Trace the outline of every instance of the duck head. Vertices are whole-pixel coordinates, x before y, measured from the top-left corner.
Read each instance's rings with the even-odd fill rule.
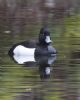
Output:
[[[42,45],[49,45],[52,41],[51,40],[50,33],[48,29],[49,28],[44,27],[46,28],[41,28],[39,36],[39,43]]]

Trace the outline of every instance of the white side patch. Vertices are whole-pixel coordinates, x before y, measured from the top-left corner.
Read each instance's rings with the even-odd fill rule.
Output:
[[[46,36],[46,40],[45,38],[46,43],[48,43],[52,42],[50,38],[50,36]]]
[[[21,56],[26,56],[24,55],[29,56],[34,56],[35,48],[27,48],[21,45],[20,45],[16,47],[13,52],[15,56],[16,55]]]
[[[15,61],[19,64],[24,64],[26,62],[33,61],[31,62],[36,62],[34,56],[19,56],[15,55],[13,56]]]
[[[35,48],[27,48],[21,45],[20,45],[16,47],[13,52],[14,54],[13,58],[14,58],[15,61],[19,64],[25,64],[23,63],[31,61],[35,62],[34,54],[35,50]]]

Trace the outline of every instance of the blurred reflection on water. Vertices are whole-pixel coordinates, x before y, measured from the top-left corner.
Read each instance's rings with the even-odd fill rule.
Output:
[[[14,39],[20,41],[19,38],[20,37],[15,37],[15,38],[11,40],[11,38],[9,41],[10,36],[8,34],[3,36],[5,37],[1,40],[0,39],[1,44],[0,53],[0,90],[0,99],[3,100],[79,100],[80,98],[80,94],[79,96],[80,90],[80,86],[79,82],[80,72],[79,73],[80,67],[79,69],[80,63],[80,59],[79,42],[80,38],[71,38],[69,42],[68,40],[69,45],[66,44],[64,48],[63,43],[63,42],[68,41],[61,38],[56,38],[55,47],[57,48],[58,52],[57,59],[54,61],[54,57],[52,63],[53,61],[55,63],[51,64],[50,65],[51,70],[50,77],[41,79],[40,76],[43,73],[40,73],[41,67],[39,66],[45,65],[48,60],[48,58],[43,58],[42,60],[38,59],[38,64],[27,63],[26,65],[19,65],[15,63],[9,58],[8,53],[7,55],[9,49],[12,45],[12,42],[14,42]],[[75,43],[72,42],[76,39]],[[24,38],[25,40],[25,37]],[[5,42],[6,41],[8,42]],[[43,63],[45,64],[42,64]]]
[[[35,57],[35,61],[32,61],[32,56],[27,56],[29,57],[25,56],[20,56],[18,57],[20,61],[25,59],[25,62],[21,63],[20,62],[16,62],[16,59],[14,59],[14,55],[10,56],[14,62],[15,62],[22,65],[23,63],[24,67],[33,67],[31,68],[38,67],[39,68],[39,72],[40,76],[41,79],[45,79],[49,77],[50,77],[51,70],[51,66],[54,62],[56,59],[56,54],[53,55],[55,56],[41,56]],[[29,59],[29,60],[26,59],[30,58]],[[21,59],[20,60],[20,58],[21,58]],[[31,59],[31,60],[30,61],[30,59]]]
[[[0,100],[80,100],[80,14],[78,14],[80,11],[80,0],[0,0]],[[39,60],[38,58],[39,63],[38,64],[34,63],[28,63],[25,65],[19,65],[15,63],[10,58],[8,55],[8,51],[13,44],[24,40],[35,39],[38,35],[39,31],[42,26],[42,25],[46,25],[50,27],[51,31],[51,37],[53,42],[53,46],[58,50],[57,58],[54,62],[49,65],[51,69],[50,77],[41,79],[41,75],[45,76],[43,72],[41,67],[47,63],[48,62],[48,58]]]

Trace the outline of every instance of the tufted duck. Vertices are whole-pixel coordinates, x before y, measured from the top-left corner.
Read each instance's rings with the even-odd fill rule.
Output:
[[[35,43],[26,41],[18,43],[13,45],[11,49],[10,49],[8,53],[10,57],[12,57],[17,63],[22,64],[26,62],[31,61],[35,62],[35,57],[40,56],[49,56],[47,55],[52,56],[54,56],[56,53],[56,49],[51,46],[51,41],[52,43],[49,30],[46,28],[41,28],[39,36],[39,41]]]

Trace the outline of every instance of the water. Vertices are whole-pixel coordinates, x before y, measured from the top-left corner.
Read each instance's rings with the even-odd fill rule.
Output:
[[[44,62],[44,66],[47,61],[48,60],[38,60],[41,62],[37,64],[36,63],[32,63],[24,65],[19,65],[16,63],[11,59],[10,58],[8,54],[7,54],[9,49],[14,43],[25,40],[25,36],[21,37],[22,36],[15,36],[13,39],[12,36],[9,34],[2,34],[1,37],[2,38],[0,41],[0,79],[0,100],[80,100],[80,50],[79,52],[80,46],[79,48],[80,42],[80,38],[79,37],[75,38],[66,38],[56,37],[53,39],[52,40],[54,41],[54,45],[53,46],[57,49],[58,53],[55,61],[51,64],[50,63],[50,68],[51,72],[49,77],[45,78],[46,77],[41,78],[40,75],[40,69],[43,64],[41,66],[42,61]],[[35,34],[34,37],[35,39]],[[32,37],[33,39],[33,36]],[[76,42],[73,42],[74,41]]]
[[[11,0],[0,0],[0,100],[80,100],[80,13],[80,5],[79,0],[67,0],[63,2],[63,0],[59,1],[59,0]],[[13,46],[13,44],[26,40],[37,40],[38,34],[41,27],[47,25],[49,28],[51,32],[51,38],[53,42],[52,44],[56,49],[58,53],[56,57],[50,58],[41,58],[36,59],[36,62],[34,62],[26,63],[26,65],[22,65],[18,64],[9,57],[8,53],[9,49]],[[44,71],[45,67],[47,73],[47,77],[45,76]],[[47,65],[48,61],[51,62],[47,68],[45,66]]]

